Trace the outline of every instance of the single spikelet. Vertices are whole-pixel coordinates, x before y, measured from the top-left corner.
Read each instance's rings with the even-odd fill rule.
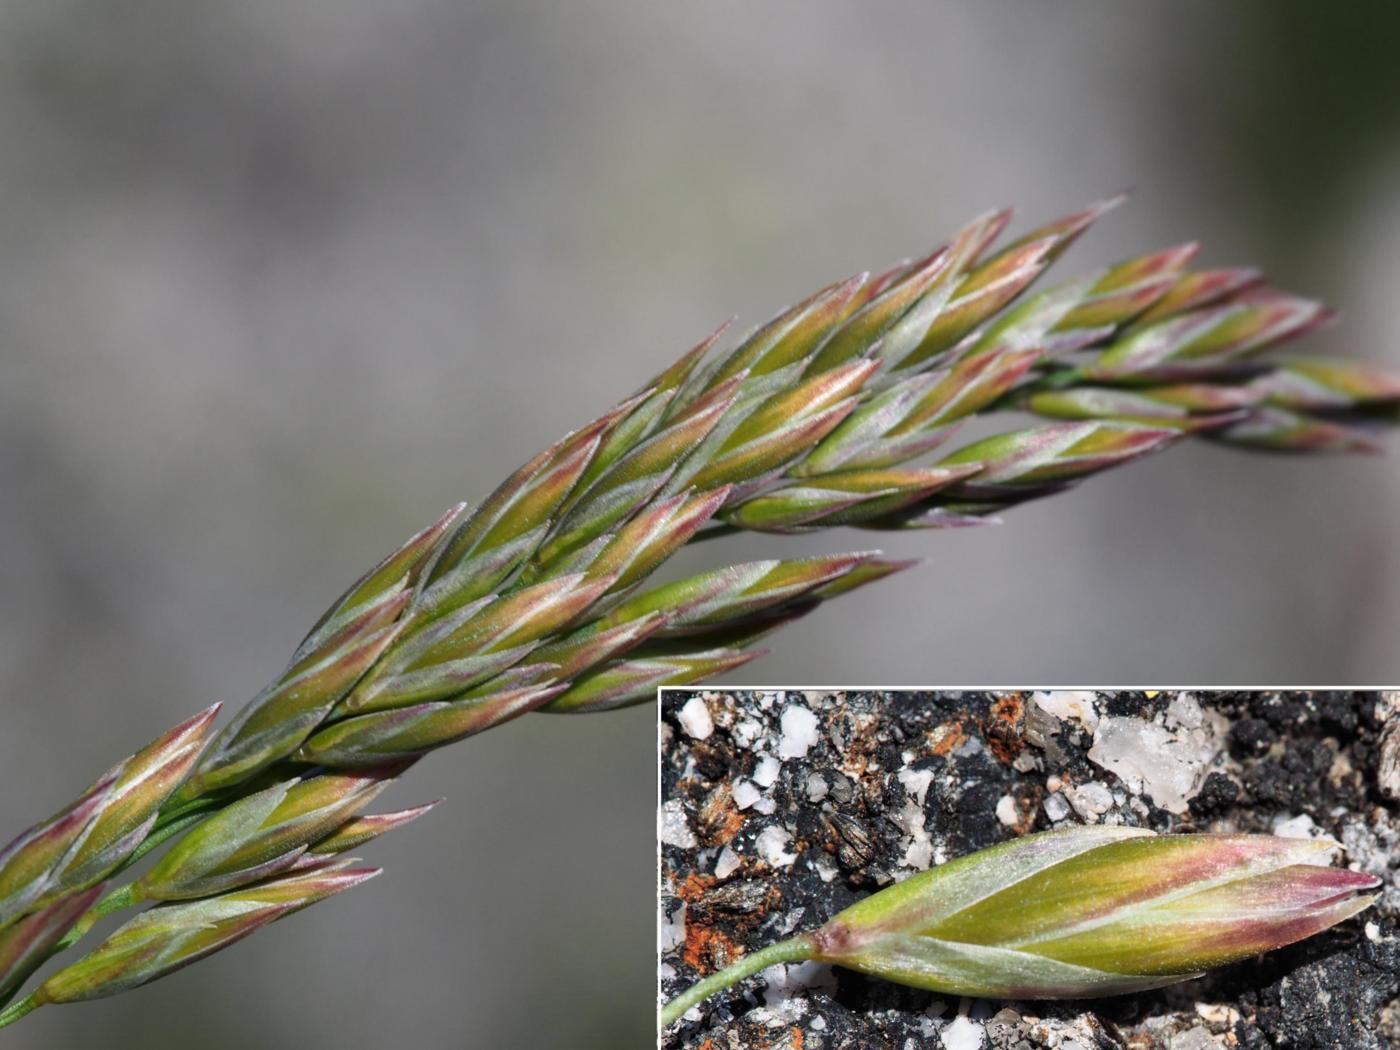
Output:
[[[403,629],[402,616],[425,564],[451,526],[460,518],[466,505],[460,503],[366,573],[330,607],[299,646],[287,670],[252,700],[220,735],[180,796],[188,799],[250,777],[293,751],[339,702]]]
[[[300,866],[310,866],[315,859],[347,852],[367,843],[386,833],[416,821],[443,801],[443,799],[388,813],[359,816],[349,819],[328,835],[312,843],[306,852],[290,870],[296,870]]]
[[[85,957],[48,978],[31,998],[32,1005],[75,1002],[110,996],[151,982],[239,941],[274,921],[379,875],[379,869],[350,867],[355,861],[347,860],[207,899],[155,907],[130,920]]]
[[[194,766],[206,742],[220,705],[213,705],[164,734],[142,750],[104,774],[78,801],[50,820],[27,830],[0,853],[0,930],[23,915],[99,882],[131,857],[154,827],[160,808]]]
[[[940,865],[863,899],[814,930],[755,953],[693,987],[662,1009],[662,1024],[670,1024],[703,999],[774,962],[812,960],[832,963],[886,980],[950,994],[1021,999],[1076,998],[1124,994],[1188,980],[1201,973],[1311,936],[1371,906],[1380,882],[1375,876],[1311,863],[1336,843],[1258,835],[1157,835],[1144,828],[1085,826],[1025,836]]]
[[[131,890],[132,900],[175,900],[205,897],[262,880],[290,868],[312,845],[336,832],[411,764],[400,762],[380,765],[360,773],[325,774],[278,783],[228,805],[182,838]]]
[[[563,683],[478,691],[479,695],[451,701],[434,701],[351,717],[332,723],[306,741],[295,755],[300,761],[320,765],[354,768],[417,756],[501,724],[542,706],[565,689]]]
[[[963,448],[942,462],[953,465],[969,461],[981,464],[980,472],[950,488],[948,495],[952,501],[1013,503],[1058,492],[1090,475],[1159,450],[1182,437],[1180,431],[1173,427],[1143,425],[1117,421],[1054,424],[987,438]]]
[[[842,471],[817,476],[752,497],[724,513],[723,520],[737,527],[761,532],[794,533],[878,520],[923,500],[965,478],[981,472],[983,465],[978,463],[921,468],[891,468]]]

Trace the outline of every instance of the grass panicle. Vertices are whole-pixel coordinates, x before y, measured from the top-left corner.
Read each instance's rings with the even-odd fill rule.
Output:
[[[1196,245],[1168,247],[1041,289],[1047,271],[1117,200],[1098,203],[995,248],[1010,212],[983,214],[927,256],[829,285],[722,350],[723,327],[616,406],[527,462],[474,509],[459,503],[348,587],[297,646],[284,670],[211,740],[214,708],[194,717],[108,773],[63,812],[25,832],[0,854],[0,1008],[43,959],[76,943],[100,914],[150,904],[100,946],[0,1013],[2,1027],[40,1005],[111,994],[157,978],[368,876],[332,858],[424,812],[363,816],[360,809],[421,755],[530,712],[591,713],[651,699],[658,687],[704,680],[762,655],[759,640],[833,599],[909,566],[870,552],[730,564],[659,584],[650,577],[680,547],[744,530],[786,534],[843,526],[875,531],[967,527],[996,522],[1002,512],[1189,439],[1288,453],[1374,450],[1379,434],[1400,420],[1400,377],[1353,361],[1280,358],[1275,349],[1332,319],[1320,304],[1272,289],[1253,269],[1195,269]],[[971,418],[1027,412],[1041,421],[960,445],[958,432]],[[141,879],[96,893],[142,856],[174,838],[173,847]]]

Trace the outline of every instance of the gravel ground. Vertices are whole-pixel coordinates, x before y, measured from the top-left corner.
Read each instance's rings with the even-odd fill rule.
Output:
[[[1068,1050],[1207,1050],[1212,1047],[1400,1048],[1400,695],[1371,692],[902,692],[666,690],[661,707],[660,986],[665,998],[741,955],[821,922],[856,900],[917,870],[1026,832],[1089,822],[1146,826],[1158,831],[1238,831],[1333,837],[1345,846],[1344,863],[1383,878],[1379,905],[1315,938],[1169,989],[1113,999],[1073,1002],[962,1001],[815,964],[773,967],[699,1006],[662,1036],[665,1050],[735,1050],[739,1048],[1017,1050],[1051,1046]]]

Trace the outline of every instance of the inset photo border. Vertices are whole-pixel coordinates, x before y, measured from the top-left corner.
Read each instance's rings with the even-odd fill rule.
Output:
[[[1310,854],[1304,863],[1328,865],[1357,901],[1336,924],[1306,938],[1163,988],[1066,1000],[966,995],[922,990],[875,973],[797,958],[777,962],[698,1002],[660,1032],[663,1050],[866,1048],[1207,1050],[1213,1047],[1400,1047],[1400,693],[1375,690],[1242,690],[675,688],[661,690],[659,710],[659,1001],[666,1004],[701,980],[764,949],[818,929],[858,901],[951,861],[1041,832],[1096,828],[1045,841],[1202,833],[1315,841],[1276,847]],[[1007,878],[990,860],[982,877]],[[1257,898],[1234,905],[1242,916]]]

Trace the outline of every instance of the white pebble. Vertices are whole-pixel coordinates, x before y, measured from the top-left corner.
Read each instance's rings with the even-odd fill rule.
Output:
[[[921,836],[915,836],[910,842],[901,860],[902,864],[917,871],[925,871],[931,866],[933,857],[933,846],[926,833]]]
[[[1012,764],[1013,769],[1019,772],[1026,773],[1039,769],[1041,765],[1039,757],[1029,750],[1024,750],[1018,754]]]
[[[1195,1006],[1195,1010],[1198,1016],[1209,1023],[1220,1025],[1232,1025],[1240,1020],[1240,1012],[1227,1004],[1214,1004],[1197,1002]]]
[[[752,719],[745,719],[737,724],[732,731],[736,744],[740,747],[747,749],[763,734],[763,727],[761,723]]]
[[[903,769],[897,773],[897,778],[905,788],[907,793],[912,796],[920,807],[924,804],[928,790],[934,778],[934,772],[930,769],[919,770]]]
[[[781,737],[779,742],[778,753],[781,758],[802,758],[818,739],[818,721],[814,713],[804,706],[793,704],[785,708],[781,716]]]
[[[1206,1027],[1196,1026],[1186,1031],[1173,1034],[1170,1038],[1168,1045],[1170,1050],[1216,1050],[1220,1045]]]
[[[1203,727],[1205,716],[1198,702],[1188,694],[1182,694],[1171,701],[1166,712],[1166,721],[1168,725],[1188,729],[1197,729]]]
[[[732,792],[733,799],[737,808],[741,810],[748,809],[761,799],[761,794],[755,785],[750,781],[742,779],[735,782]]]
[[[661,843],[684,849],[693,849],[699,843],[690,829],[682,801],[678,799],[671,799],[662,806],[658,815],[658,838]]]
[[[1015,826],[1020,820],[1020,816],[1015,799],[1007,793],[1000,798],[996,807],[995,813],[999,821],[1006,826]]]
[[[1302,814],[1292,817],[1279,817],[1274,819],[1272,827],[1274,835],[1280,837],[1298,839],[1307,839],[1312,838],[1316,827],[1315,823],[1308,814]]]
[[[769,755],[763,755],[757,764],[752,777],[755,783],[764,788],[770,787],[777,781],[781,767],[777,759]]]
[[[796,854],[789,852],[786,848],[791,840],[791,835],[784,829],[775,825],[763,830],[756,839],[755,845],[760,855],[773,867],[788,867],[797,859]]]
[[[942,1043],[946,1050],[980,1050],[985,1041],[985,1030],[983,1026],[972,1021],[967,1016],[958,1016],[945,1026],[941,1034]]]
[[[836,979],[829,965],[815,962],[805,962],[794,964],[779,964],[765,971],[764,1001],[767,1006],[791,1016],[801,1016],[808,1009],[808,1000],[803,996],[794,994],[807,990],[836,991]]]
[[[714,724],[707,706],[701,697],[695,695],[680,710],[678,717],[681,726],[690,737],[697,740],[707,739],[714,732]]]
[[[1040,709],[1062,721],[1076,721],[1091,733],[1097,726],[1099,721],[1095,693],[1087,691],[1054,691],[1033,693],[1031,699]]]
[[[1070,811],[1070,805],[1063,795],[1057,792],[1046,796],[1043,805],[1047,816],[1053,821],[1058,821],[1067,817]]]
[[[685,940],[685,928],[686,904],[682,901],[671,915],[663,918],[660,940],[662,951],[671,951],[683,944]]]
[[[806,783],[806,795],[809,802],[818,803],[822,801],[828,796],[830,789],[828,782],[818,774],[812,773]]]
[[[1341,847],[1330,838],[1313,820],[1308,814],[1301,814],[1290,818],[1276,817],[1272,824],[1273,833],[1279,837],[1298,839],[1308,839],[1331,842],[1335,848],[1327,852],[1321,852],[1300,860],[1299,863],[1328,867],[1332,861],[1341,857]]]
[[[1114,801],[1112,793],[1105,784],[1095,780],[1067,789],[1068,800],[1076,812],[1086,821],[1093,822],[1101,815],[1111,809]]]
[[[1193,728],[1182,727],[1176,734],[1155,723],[1135,718],[1114,716],[1101,718],[1088,757],[1094,763],[1116,774],[1133,793],[1144,791],[1160,808],[1180,815],[1188,810],[1188,801],[1198,791],[1207,767],[1222,748],[1212,725]]]
[[[741,859],[733,849],[726,845],[721,851],[717,860],[714,870],[715,876],[720,880],[727,878],[735,872],[741,865]]]

